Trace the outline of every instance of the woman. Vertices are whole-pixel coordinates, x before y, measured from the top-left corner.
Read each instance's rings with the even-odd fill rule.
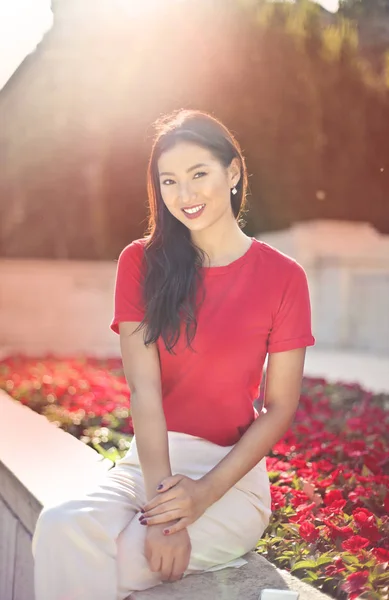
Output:
[[[123,600],[135,590],[141,590],[194,573],[242,564],[237,560],[254,547],[268,525],[272,510],[265,456],[291,425],[299,400],[306,347],[315,344],[311,331],[310,300],[305,272],[297,262],[266,244],[243,234],[238,221],[245,202],[247,179],[245,162],[236,139],[217,119],[198,111],[180,111],[161,121],[149,162],[148,191],[150,206],[149,237],[134,241],[123,250],[119,258],[115,294],[115,314],[110,328],[119,334],[124,371],[131,393],[131,407],[135,436],[125,457],[111,470],[99,487],[82,498],[42,511],[34,537],[36,600]],[[253,407],[261,381],[264,359],[269,353],[265,394],[265,408],[259,416]]]

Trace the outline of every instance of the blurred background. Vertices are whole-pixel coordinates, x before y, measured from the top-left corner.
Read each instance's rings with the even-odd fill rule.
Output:
[[[159,115],[180,107],[200,108],[218,115],[238,136],[247,158],[251,190],[247,230],[252,235],[311,219],[324,218],[371,222],[380,232],[389,234],[389,0],[345,0],[336,14],[312,2],[269,2],[255,0],[57,0],[52,2],[54,23],[34,53],[30,54],[5,85],[0,96],[1,133],[0,150],[3,159],[0,188],[0,254],[5,257],[112,259],[129,240],[143,235],[146,212],[145,172],[152,134],[151,124]],[[29,23],[36,24],[44,18],[35,0]]]
[[[153,134],[152,123],[158,116],[180,107],[204,109],[218,116],[236,134],[248,161],[250,187],[246,232],[270,243],[299,260],[307,270],[311,292],[314,330],[319,348],[356,351],[389,357],[389,26],[389,0],[329,0],[317,3],[306,0],[291,2],[256,0],[79,0],[16,0],[12,11],[5,0],[3,4],[0,109],[0,266],[2,277],[0,296],[0,347],[31,352],[47,351],[117,353],[118,341],[109,331],[116,260],[122,248],[145,232],[147,210],[145,172]]]
[[[31,537],[41,507],[75,496],[127,451],[132,434],[129,391],[121,363],[119,339],[110,329],[117,259],[122,248],[144,234],[147,216],[146,167],[153,137],[152,121],[177,108],[203,109],[220,118],[237,136],[248,162],[250,189],[245,231],[295,258],[307,271],[316,346],[307,350],[300,407],[294,432],[276,450],[278,469],[290,463],[288,480],[300,485],[295,473],[316,483],[321,471],[340,475],[329,503],[347,493],[348,507],[364,506],[382,517],[389,500],[383,484],[388,465],[387,430],[389,376],[389,0],[295,0],[0,0],[0,519],[5,537],[0,547],[0,600],[32,600],[33,580]],[[304,569],[304,581],[321,581],[344,596],[342,577],[355,578],[349,588],[356,592],[356,580],[377,586],[374,598],[387,591],[374,551],[386,552],[382,547],[373,549],[364,562],[346,552],[353,564],[326,578]],[[273,547],[274,528],[269,546],[276,565],[286,569],[284,542],[307,554],[298,533]],[[384,545],[385,531],[378,536],[373,513],[369,531],[355,528],[377,545]],[[331,535],[331,556],[339,559],[340,538]],[[316,452],[322,466],[313,470]],[[297,566],[295,553],[289,566]]]

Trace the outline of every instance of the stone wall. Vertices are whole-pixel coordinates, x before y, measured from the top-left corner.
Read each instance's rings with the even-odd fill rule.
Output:
[[[99,356],[116,355],[119,351],[118,336],[109,330],[109,326],[113,311],[113,296],[116,268],[116,263],[71,261],[29,260],[8,259],[0,261],[1,290],[0,295],[0,347],[9,352],[24,352],[28,354],[40,355],[49,352],[64,355],[83,353]]]
[[[297,224],[288,230],[261,235],[261,239],[298,260],[306,269],[311,293],[313,329],[318,348],[359,351],[379,355],[389,355],[389,322],[387,318],[389,302],[389,236],[378,233],[370,224],[338,221],[319,221]]]
[[[307,271],[311,297],[313,330],[317,341],[317,348],[362,351],[373,354],[389,355],[389,321],[387,317],[389,301],[389,236],[379,235],[370,225],[327,221],[316,221],[298,225],[288,230],[261,235],[260,238],[299,261]],[[22,352],[39,356],[48,352],[64,355],[85,353],[98,356],[119,355],[119,339],[109,328],[113,310],[113,298],[116,268],[116,261],[107,262],[47,260],[1,259],[0,264],[1,289],[0,294],[0,347],[3,352]]]

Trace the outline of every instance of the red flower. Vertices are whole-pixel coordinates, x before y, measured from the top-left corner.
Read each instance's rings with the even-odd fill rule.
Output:
[[[315,502],[312,502],[312,503],[304,505],[305,504],[300,504],[296,509],[296,515],[289,517],[289,521],[296,523],[300,523],[300,522],[305,520],[310,513],[312,513],[313,510],[316,506]]]
[[[335,500],[330,506],[324,507],[322,509],[323,514],[328,515],[338,514],[342,513],[345,506],[346,506],[347,502],[346,500]]]
[[[361,527],[360,528],[360,532],[362,536],[367,538],[371,541],[369,542],[375,543],[381,540],[382,536],[382,535],[377,527],[375,523],[367,523],[367,524]]]
[[[320,534],[319,530],[310,522],[306,521],[300,525],[299,531],[300,535],[305,541],[310,542],[315,542],[318,538]]]
[[[356,486],[355,489],[348,494],[348,499],[355,504],[360,503],[360,499],[362,498],[366,498],[368,495],[367,491],[361,486]]]
[[[360,507],[353,510],[352,514],[355,520],[358,524],[363,525],[370,517],[374,517],[373,513],[371,513],[368,509],[361,507]]]
[[[363,537],[368,538],[372,542],[378,542],[382,536],[376,525],[376,519],[374,514],[364,508],[358,508],[353,511],[353,515],[355,520],[359,527],[360,532]]]
[[[356,553],[362,548],[366,547],[370,544],[369,540],[363,537],[356,535],[355,535],[342,542],[342,548],[347,551],[349,551],[355,554]]]
[[[272,511],[277,510],[283,507],[285,507],[286,503],[286,498],[284,494],[279,490],[278,490],[276,486],[271,486]]]
[[[336,558],[334,562],[335,566],[339,569],[345,569],[345,565],[341,557],[340,556]]]
[[[343,539],[354,535],[354,531],[350,526],[338,525],[335,522],[333,518],[327,518],[323,517],[322,519],[324,524],[327,525],[329,531],[328,532],[332,540],[336,540],[337,536]],[[339,523],[339,518],[338,521]]]
[[[389,513],[389,493],[388,493],[385,498],[384,501],[384,507],[387,513]]]
[[[273,447],[273,453],[279,455],[284,456],[288,456],[291,452],[291,446],[284,440],[280,440],[280,441],[276,443]]]
[[[324,497],[324,501],[327,506],[328,506],[335,502],[335,501],[344,500],[343,495],[341,491],[339,490],[335,489],[327,492]]]
[[[294,491],[290,486],[284,485],[277,485],[278,490],[285,494],[290,493]]]
[[[328,577],[334,577],[340,574],[345,571],[345,567],[341,568],[338,567],[334,564],[329,564],[331,565],[327,565],[325,569],[325,575]]]
[[[371,472],[375,474],[379,474],[381,471],[380,467],[377,463],[377,457],[371,456],[365,456],[364,458],[364,462],[366,466]]]
[[[317,460],[316,466],[319,471],[326,472],[331,472],[333,469],[333,465],[330,461],[323,459],[318,461]]]
[[[387,561],[389,564],[389,550],[387,550],[383,548],[374,548],[372,551],[373,555],[374,555],[378,562],[382,562],[386,563]]]
[[[304,492],[300,491],[292,490],[293,496],[291,500],[291,503],[294,508],[296,508],[300,505],[304,504],[308,501],[308,497]]]
[[[349,594],[349,600],[354,600],[363,593],[365,589],[365,585],[368,579],[369,573],[367,570],[357,572],[350,574],[346,579],[346,581],[341,588]]]
[[[268,457],[266,463],[267,461],[267,467],[269,471],[286,471],[290,469],[291,468],[289,463],[281,460],[275,459],[271,457]]]
[[[328,477],[324,479],[316,482],[317,487],[323,488],[323,489],[333,484],[333,480],[332,477]]]

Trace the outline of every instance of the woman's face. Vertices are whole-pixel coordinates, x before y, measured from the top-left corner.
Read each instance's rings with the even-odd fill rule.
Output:
[[[240,176],[239,161],[234,159],[228,168],[224,167],[213,155],[209,150],[192,143],[181,142],[162,154],[158,162],[158,167],[161,193],[164,202],[170,213],[192,231],[199,231],[209,227],[222,218],[234,218],[231,207],[231,189],[238,183]]]

